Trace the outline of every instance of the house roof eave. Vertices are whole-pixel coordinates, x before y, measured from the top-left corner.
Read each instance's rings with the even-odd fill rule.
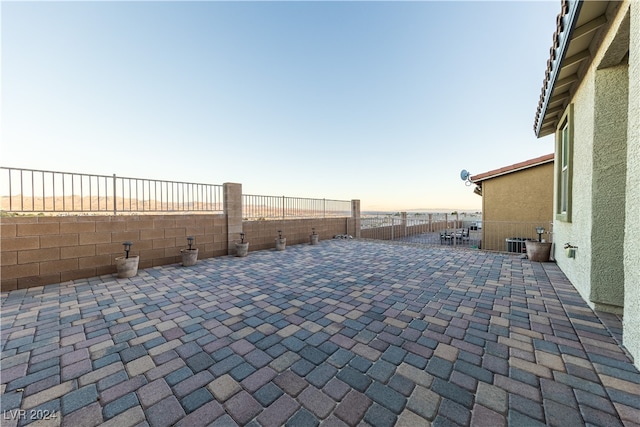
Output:
[[[554,153],[550,153],[542,156],[525,161],[517,163],[497,169],[486,172],[470,177],[470,181],[480,186],[483,181],[519,171],[552,162],[554,161]]]
[[[576,23],[583,2],[580,0],[563,0],[561,12],[557,16],[557,29],[553,36],[554,40],[552,48],[550,50],[550,58],[547,62],[547,68],[546,72],[534,125],[534,130],[537,137],[541,137],[553,133],[555,127],[549,121],[547,116],[549,103],[551,98],[560,73],[561,66],[567,52],[572,33]]]
[[[603,31],[607,30],[610,17],[614,8],[619,7],[619,3],[602,0],[563,0],[561,13],[557,16],[557,28],[554,34],[554,42],[551,48],[534,123],[534,131],[537,137],[543,137],[554,133],[562,115],[594,59],[594,54],[597,50],[597,43],[601,42]]]

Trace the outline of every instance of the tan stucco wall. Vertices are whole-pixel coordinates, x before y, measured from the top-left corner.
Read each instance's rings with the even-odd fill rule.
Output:
[[[505,239],[511,237],[518,237],[537,238],[535,231],[536,225],[541,226],[548,230],[552,220],[553,204],[553,162],[544,164],[482,181],[483,222],[483,249],[505,251]]]
[[[623,321],[623,343],[634,358],[635,365],[640,367],[640,241],[640,3],[636,2],[631,5],[630,34],[628,127],[627,156],[626,214],[624,248],[624,278],[625,282],[624,297],[625,303]]]

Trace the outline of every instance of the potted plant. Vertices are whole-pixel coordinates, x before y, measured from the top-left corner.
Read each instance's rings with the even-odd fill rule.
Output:
[[[537,262],[548,262],[550,258],[551,248],[552,243],[548,242],[543,242],[541,237],[545,230],[543,227],[537,227],[536,231],[538,235],[538,241],[529,240],[525,242],[527,256],[529,260]]]
[[[248,252],[249,243],[248,242],[244,242],[245,233],[241,232],[243,233],[240,233],[241,241],[239,242],[235,241],[236,256],[240,257],[244,257],[247,256]]]
[[[285,250],[286,244],[286,238],[283,238],[282,235],[282,231],[280,230],[278,230],[278,238],[275,239],[276,249],[276,250],[281,251]]]
[[[193,248],[192,246],[194,241],[194,237],[191,236],[187,237],[188,247],[189,248],[181,249],[182,265],[186,267],[195,265],[197,262],[198,252],[198,248]]]
[[[310,236],[310,243],[311,245],[315,245],[318,244],[319,239],[319,235],[316,233],[315,228],[312,228],[312,233]]]
[[[133,243],[128,241],[123,243],[125,253],[125,257],[119,257],[115,258],[117,273],[117,278],[128,278],[133,277],[137,275],[138,266],[139,262],[139,256],[130,256],[129,254],[132,244]]]

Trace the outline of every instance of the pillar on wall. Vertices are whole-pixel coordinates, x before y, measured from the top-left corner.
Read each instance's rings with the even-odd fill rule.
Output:
[[[359,238],[361,237],[361,227],[360,204],[360,200],[355,199],[351,201],[351,217],[354,224],[354,237]]]
[[[242,203],[242,184],[236,183],[223,183],[224,210],[227,220],[227,253],[231,255],[235,254],[235,246],[233,242],[240,239],[240,234],[243,230]]]

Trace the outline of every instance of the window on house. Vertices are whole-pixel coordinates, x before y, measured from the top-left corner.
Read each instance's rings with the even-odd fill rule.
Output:
[[[560,122],[557,133],[556,142],[557,181],[556,196],[557,194],[556,209],[556,219],[563,221],[570,222],[571,218],[572,160],[573,120],[573,105],[571,104],[567,109]]]

